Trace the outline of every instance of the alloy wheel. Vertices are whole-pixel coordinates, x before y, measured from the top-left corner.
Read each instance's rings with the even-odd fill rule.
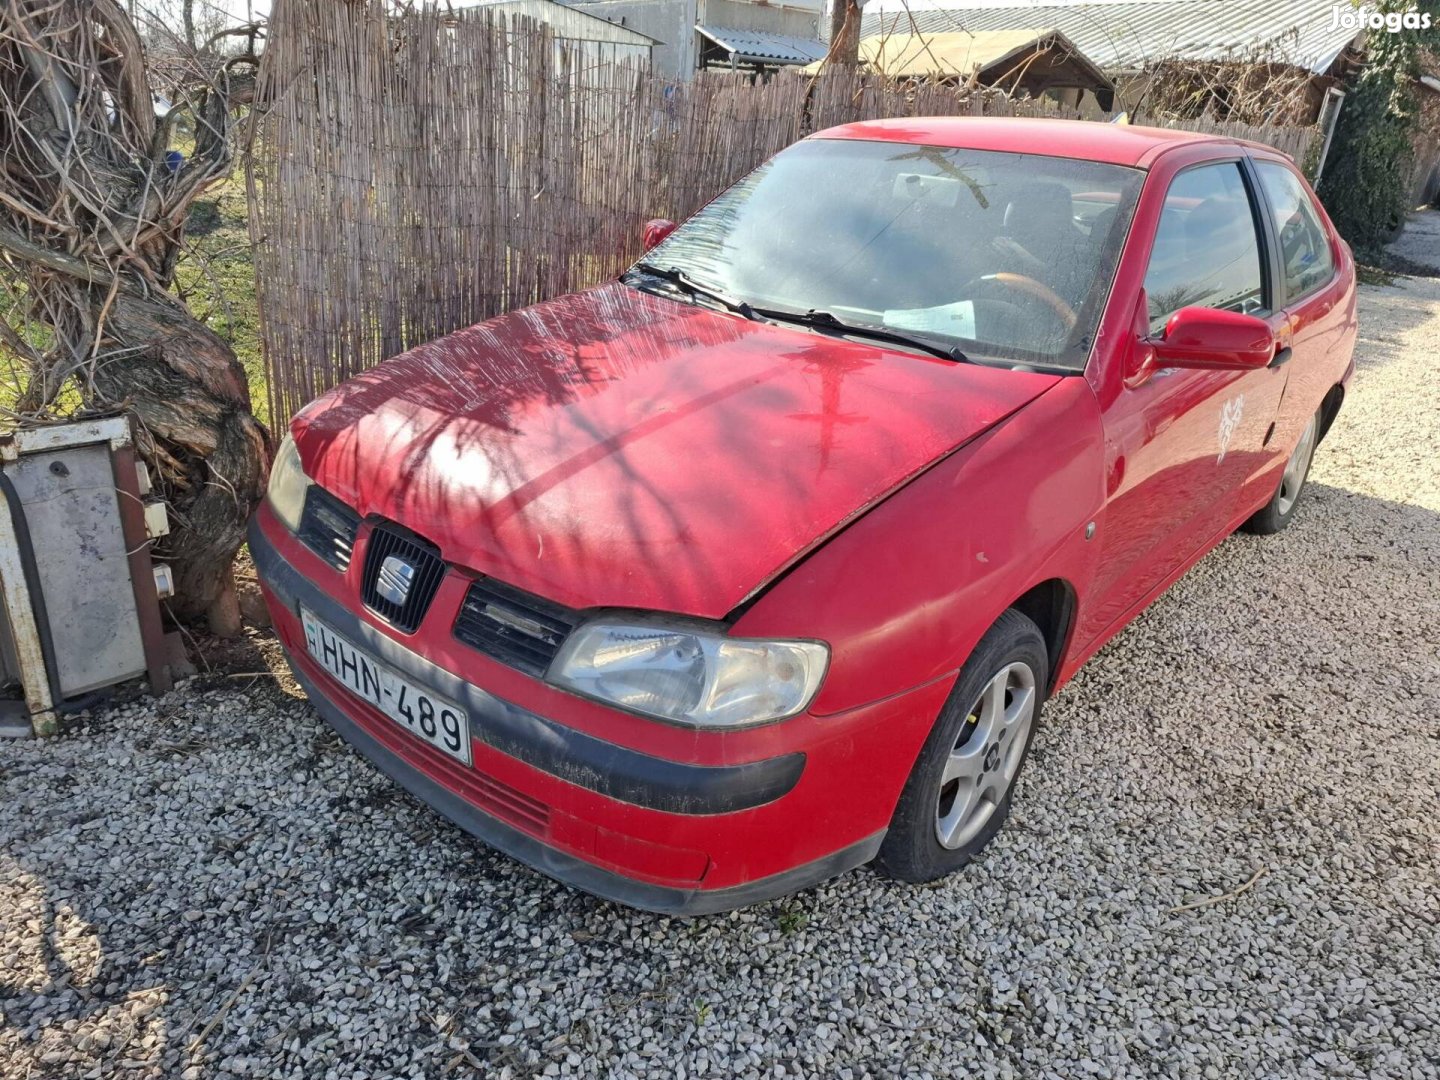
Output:
[[[1316,418],[1312,415],[1295,449],[1287,462],[1282,477],[1277,506],[1280,515],[1288,515],[1295,503],[1306,479],[1316,444],[1316,437],[1318,429]]]
[[[935,829],[938,842],[947,850],[959,849],[979,834],[1005,798],[1021,764],[1038,704],[1034,672],[1027,663],[1018,662],[1007,665],[990,679],[970,709],[944,765],[936,810]]]

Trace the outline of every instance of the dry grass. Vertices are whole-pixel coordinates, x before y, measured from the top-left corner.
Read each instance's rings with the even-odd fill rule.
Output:
[[[176,268],[176,290],[193,315],[225,339],[244,367],[256,416],[268,424],[268,400],[260,338],[253,251],[250,241],[244,175],[239,171],[210,190],[192,207],[187,224],[184,246]]]

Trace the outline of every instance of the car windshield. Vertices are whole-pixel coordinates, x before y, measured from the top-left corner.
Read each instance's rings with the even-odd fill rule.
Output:
[[[880,330],[956,349],[969,359],[1077,370],[1083,369],[1143,175],[1134,168],[1043,156],[873,141],[811,139],[786,149],[729,189],[646,254],[641,264],[680,283],[770,315],[823,313],[831,319],[816,326],[824,332],[842,332],[843,325]],[[662,290],[665,281],[640,274],[631,281]]]

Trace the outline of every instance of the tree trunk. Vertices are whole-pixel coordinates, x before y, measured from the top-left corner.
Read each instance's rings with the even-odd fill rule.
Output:
[[[859,63],[859,51],[861,20],[861,0],[832,0],[830,35],[830,47],[827,62],[846,67],[856,67]]]
[[[126,402],[141,426],[140,452],[160,474],[174,521],[171,534],[159,545],[158,555],[171,563],[176,578],[171,610],[180,618],[209,616],[216,632],[234,632],[231,568],[250,514],[264,494],[268,459],[267,434],[252,414],[245,373],[228,345],[166,294],[116,295],[104,328],[113,350],[133,350],[122,363],[96,365],[86,382],[97,401]]]
[[[0,315],[0,340],[28,369],[28,383],[14,411],[41,422],[62,417],[61,393],[72,379],[85,409],[98,412],[128,411],[139,423],[137,446],[170,508],[171,532],[156,547],[175,573],[176,594],[169,607],[180,619],[209,615],[216,630],[238,630],[231,567],[249,515],[263,494],[268,468],[268,435],[252,414],[246,378],[231,348],[169,293],[188,209],[202,192],[231,173],[231,89],[238,81],[235,58],[203,78],[202,57],[192,57],[196,87],[180,89],[176,110],[162,121],[155,116],[141,38],[116,0],[0,0]],[[174,118],[182,110],[194,118],[195,145],[183,168],[171,169],[166,159]],[[193,23],[193,3],[184,4],[187,34]]]
[[[195,0],[182,0],[182,25],[185,42],[191,50],[198,50],[200,44],[197,37],[194,15]]]

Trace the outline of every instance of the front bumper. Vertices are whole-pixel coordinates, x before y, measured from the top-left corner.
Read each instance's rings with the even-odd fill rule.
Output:
[[[332,574],[262,508],[250,525],[249,546],[292,668],[317,710],[344,739],[409,792],[488,844],[569,885],[636,907],[675,915],[722,911],[797,891],[869,861],[878,850],[903,777],[888,780],[866,769],[863,741],[855,736],[898,714],[895,700],[847,717],[826,719],[832,735],[814,749],[823,763],[850,760],[877,788],[828,820],[816,814],[817,785],[826,782],[807,767],[808,747],[790,747],[766,757],[702,763],[652,755],[541,716],[475,685],[403,644],[315,582],[310,575]],[[468,708],[476,760],[473,770],[445,758],[354,697],[308,657],[297,613],[302,606],[409,679]],[[927,687],[917,708],[927,711],[937,691]],[[786,851],[808,854],[819,846],[818,856],[787,860]],[[826,835],[840,839],[838,848],[825,844]],[[904,700],[906,714],[918,703]]]

